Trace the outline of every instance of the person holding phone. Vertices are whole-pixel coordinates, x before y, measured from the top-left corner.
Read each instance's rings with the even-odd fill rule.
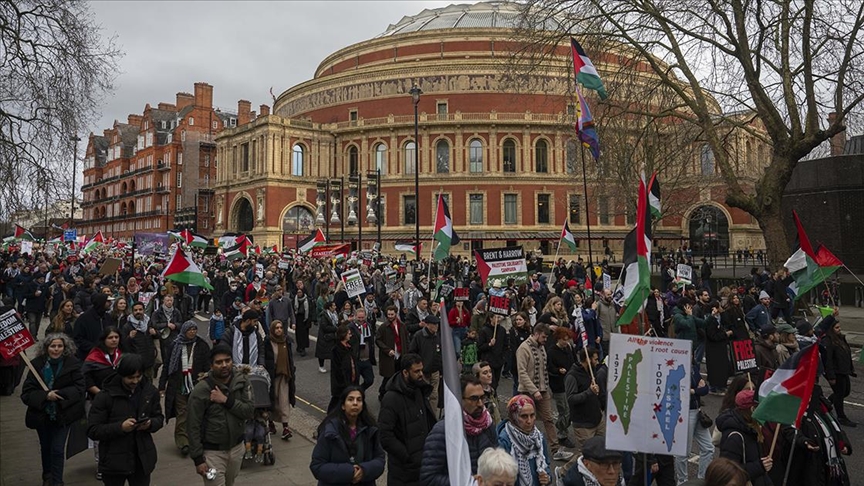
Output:
[[[105,486],[122,486],[128,482],[129,486],[149,486],[151,473],[155,468],[158,454],[151,435],[163,427],[164,419],[158,391],[143,374],[143,358],[136,354],[125,354],[121,359],[114,374],[105,381],[101,390],[94,399],[88,418],[88,438],[100,441],[98,466]]]

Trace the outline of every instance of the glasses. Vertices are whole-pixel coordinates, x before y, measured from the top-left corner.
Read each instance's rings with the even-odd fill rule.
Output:
[[[590,461],[593,462],[600,467],[605,469],[608,470],[616,470],[620,468],[622,463],[620,461],[614,462],[604,462]]]
[[[483,395],[478,395],[480,396],[475,396],[463,397],[464,400],[467,400],[471,402],[477,403],[481,402],[484,397]]]

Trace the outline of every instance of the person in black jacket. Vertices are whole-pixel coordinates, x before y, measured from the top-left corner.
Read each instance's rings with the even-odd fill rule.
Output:
[[[328,414],[339,407],[339,400],[343,392],[348,386],[357,385],[359,382],[359,375],[357,372],[357,363],[350,343],[351,333],[345,324],[338,326],[336,333],[336,342],[333,347],[331,355],[330,385],[331,389],[331,398],[328,408]]]
[[[145,312],[145,306],[142,302],[137,302],[132,305],[132,314],[128,316],[125,323],[121,329],[121,350],[124,352],[137,354],[142,357],[144,369],[144,374],[151,382],[155,379],[156,345],[158,338],[157,330],[150,323],[150,319]]]
[[[210,368],[210,347],[206,341],[197,335],[198,327],[195,321],[190,320],[184,323],[171,348],[171,352],[167,359],[166,372],[161,374],[159,389],[165,391],[165,415],[166,421],[176,417],[174,437],[175,444],[183,456],[187,456],[189,449],[189,445],[186,427],[186,413],[188,397],[197,383],[200,375],[207,372]]]
[[[499,325],[501,319],[501,315],[491,314],[478,333],[478,352],[480,361],[487,361],[493,369],[493,380],[492,387],[497,391],[509,344],[509,333],[504,327]]]
[[[720,304],[714,300],[713,305],[717,311],[705,316],[706,352],[707,374],[710,392],[717,395],[725,394],[726,385],[731,372],[731,364],[729,356],[729,341],[734,331],[725,329],[721,323]]]
[[[419,355],[408,353],[401,357],[402,370],[392,376],[387,385],[387,390],[382,401],[379,416],[379,425],[382,445],[388,456],[388,467],[387,484],[410,486],[423,484],[420,480],[420,472],[425,440],[434,425],[436,420],[427,398],[432,388],[424,379],[422,359]]]
[[[559,445],[570,448],[575,446],[569,438],[570,416],[565,389],[565,376],[575,362],[573,342],[573,331],[564,327],[558,327],[551,336],[555,344],[547,349],[547,367],[549,375],[549,385],[558,413],[558,418],[555,423],[557,431]]]
[[[740,392],[736,395],[734,408],[727,409],[719,414],[715,421],[717,428],[721,432],[720,451],[720,457],[730,459],[743,467],[747,473],[753,486],[768,486],[773,485],[767,475],[774,465],[771,457],[763,457],[762,453],[764,440],[761,425],[753,419],[752,413],[755,408],[755,391],[747,389]]]
[[[440,320],[437,316],[430,314],[423,318],[424,326],[414,335],[408,348],[408,352],[417,354],[421,356],[423,363],[423,370],[425,381],[432,386],[432,391],[429,396],[429,402],[433,409],[441,408],[438,402],[439,390],[439,384],[442,368],[442,362],[440,336],[438,332]]]
[[[91,298],[92,304],[84,313],[79,316],[75,323],[73,335],[77,349],[77,357],[83,361],[95,345],[105,326],[108,323],[107,314],[110,304],[108,296],[102,293],[98,293]]]
[[[375,346],[374,340],[377,332],[377,324],[375,320],[367,318],[367,312],[364,307],[360,307],[355,311],[354,319],[347,324],[350,334],[350,339],[351,349],[357,364],[357,375],[363,378],[362,387],[364,392],[374,384]]]
[[[385,454],[381,444],[380,432],[366,406],[363,389],[356,386],[348,386],[339,397],[340,406],[333,410],[322,422],[318,429],[318,439],[312,454],[310,469],[318,482],[318,486],[347,486],[353,484],[364,486],[375,486],[377,478],[383,474],[385,462]]]
[[[32,360],[33,367],[41,373],[41,377],[50,391],[45,391],[33,373],[28,373],[22,388],[21,400],[27,407],[25,422],[26,427],[37,431],[40,442],[43,484],[63,485],[63,477],[66,440],[70,424],[84,417],[85,388],[83,375],[81,371],[81,363],[75,356],[75,347],[70,338],[63,333],[51,333],[39,345],[39,355]]]
[[[41,321],[43,315],[47,310],[47,302],[49,295],[48,286],[45,282],[45,276],[41,273],[36,273],[30,281],[24,286],[24,295],[26,302],[24,307],[29,324],[30,332],[34,339],[38,341],[38,334]]]
[[[128,480],[129,486],[148,486],[157,461],[157,454],[152,435],[163,427],[164,420],[158,391],[143,374],[143,361],[139,355],[130,354],[123,356],[115,374],[104,383],[104,388],[95,398],[88,417],[88,437],[99,442],[99,471],[106,486],[123,486]]]
[[[575,442],[574,454],[562,468],[560,473],[563,477],[577,462],[583,447],[590,438],[605,435],[606,427],[604,416],[603,398],[607,391],[600,386],[606,384],[597,379],[596,371],[599,360],[598,350],[589,347],[587,353],[583,351],[577,354],[578,361],[574,363],[565,377],[565,392],[570,410],[570,421],[572,425]],[[594,380],[592,380],[591,369],[595,370]]]
[[[851,354],[851,350],[843,333],[839,322],[835,321],[832,325],[825,327],[825,334],[821,341],[825,348],[824,368],[826,378],[831,386],[833,393],[828,398],[833,404],[840,424],[849,427],[855,427],[857,424],[849,419],[845,413],[844,400],[851,393],[851,383],[850,376],[857,376],[854,371]]]

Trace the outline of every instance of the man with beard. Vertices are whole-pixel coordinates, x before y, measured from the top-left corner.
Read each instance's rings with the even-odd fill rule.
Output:
[[[603,355],[608,355],[609,351],[609,345],[612,334],[618,332],[617,322],[618,316],[616,308],[612,300],[612,289],[603,289],[602,297],[597,302],[597,317],[601,323],[602,331],[601,345]]]
[[[122,357],[114,374],[107,379],[94,399],[89,413],[87,434],[90,439],[99,441],[98,456],[98,468],[105,485],[124,485],[128,480],[129,486],[146,486],[150,484],[150,476],[157,462],[157,454],[152,435],[163,427],[164,420],[158,392],[147,378],[143,377],[141,356],[129,354]]]
[[[402,354],[406,351],[409,344],[408,334],[406,329],[402,322],[397,318],[397,309],[391,306],[386,309],[386,321],[377,329],[375,343],[379,350],[379,373],[383,379],[379,389],[379,401],[382,401],[387,389],[387,384],[391,377],[396,374],[397,364]]]
[[[257,311],[251,309],[244,312],[239,322],[227,328],[224,333],[220,342],[231,349],[233,362],[238,365],[242,364],[247,365],[254,366],[258,365],[265,366],[265,352],[263,336],[256,330],[259,323],[260,315]]]
[[[463,424],[470,457],[472,474],[477,474],[477,461],[482,452],[489,448],[495,448],[499,446],[498,437],[490,414],[483,404],[484,391],[480,380],[475,376],[466,374],[461,377],[460,382],[462,395],[461,400],[463,414]],[[434,426],[428,436],[423,451],[422,464],[420,477],[423,484],[431,486],[450,486],[446,445],[446,421],[441,420]]]
[[[410,309],[407,313],[405,319],[405,323],[409,337],[412,338],[416,333],[422,329],[423,325],[422,323],[429,313],[428,300],[426,297],[421,296],[417,301],[416,306],[412,308],[406,307]]]
[[[408,349],[409,353],[414,353],[420,355],[424,364],[424,377],[426,382],[430,383],[432,390],[429,397],[429,401],[433,409],[438,409],[438,392],[439,384],[442,368],[442,362],[440,336],[438,330],[440,324],[440,320],[437,316],[430,314],[425,317],[423,321],[425,326],[413,336]]]
[[[83,361],[92,349],[102,333],[105,324],[107,312],[110,307],[110,303],[106,294],[98,293],[92,299],[92,306],[79,316],[74,325],[73,338],[78,349],[77,355],[79,359]]]
[[[189,442],[189,454],[195,464],[197,473],[202,476],[205,486],[232,486],[240,471],[245,447],[243,441],[245,422],[253,418],[254,406],[250,398],[251,393],[247,376],[242,373],[233,374],[232,349],[221,344],[214,347],[210,353],[211,369],[207,376],[196,384],[188,399],[187,418],[187,430]],[[212,467],[216,472],[216,477],[208,481],[207,474]]]
[[[154,369],[156,357],[156,350],[154,340],[158,338],[156,329],[150,325],[150,318],[146,315],[144,303],[136,302],[132,307],[132,315],[127,317],[126,323],[121,330],[121,344],[123,352],[133,353],[141,355],[143,374],[152,382],[155,377]]]
[[[174,306],[175,298],[173,295],[169,294],[163,297],[161,306],[152,312],[151,318],[151,322],[153,326],[159,334],[160,340],[160,359],[156,360],[163,364],[170,355],[172,346],[178,334],[180,325],[184,322],[180,310]]]
[[[374,346],[374,337],[376,334],[376,324],[374,320],[367,319],[367,314],[365,309],[362,307],[356,310],[354,314],[354,319],[347,324],[351,334],[350,341],[351,349],[357,364],[357,374],[363,378],[362,387],[364,392],[371,387],[374,381],[374,371],[373,366],[375,363]]]
[[[388,469],[387,484],[412,485],[425,484],[420,481],[421,462],[426,438],[435,423],[435,418],[427,398],[431,391],[431,386],[425,381],[423,373],[424,365],[420,355],[408,353],[401,357],[402,369],[400,373],[394,375],[387,385],[387,391],[382,401],[378,422],[381,443],[388,456]]]

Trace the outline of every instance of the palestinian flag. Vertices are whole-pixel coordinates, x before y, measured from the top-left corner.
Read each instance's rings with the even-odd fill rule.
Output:
[[[453,227],[451,215],[448,207],[441,194],[439,194],[433,235],[433,239],[439,242],[434,252],[433,256],[436,261],[440,261],[444,259],[449,255],[451,245],[459,244],[460,240]]]
[[[584,288],[584,292],[586,296],[590,296],[593,295],[593,285],[592,280],[593,280],[592,276],[590,272],[588,272],[586,276],[586,278]]]
[[[645,301],[651,292],[650,279],[651,231],[647,191],[644,174],[640,181],[637,205],[637,223],[636,228],[626,235],[624,242],[624,254],[621,280],[623,284],[624,311],[617,321],[618,325],[630,324],[634,318],[642,308]]]
[[[796,353],[788,359],[766,380],[762,383],[759,389],[759,403],[753,413],[753,418],[761,423],[770,422],[789,425],[799,428],[801,419],[808,407],[817,377],[817,373],[820,361],[819,356],[819,346],[809,346],[803,350]]]
[[[85,254],[90,252],[96,249],[98,245],[105,244],[106,240],[101,231],[99,231],[89,240],[87,242],[84,246],[83,251]]]
[[[16,223],[15,228],[14,238],[21,240],[35,241],[35,239],[30,231],[21,226]]]
[[[578,102],[576,106],[577,111],[576,115],[577,119],[576,129],[577,135],[583,146],[590,149],[591,154],[595,161],[599,161],[600,153],[599,137],[594,126],[593,119],[587,102],[577,87],[576,91]]]
[[[559,249],[562,243],[566,244],[570,251],[574,253],[577,249],[577,246],[575,238],[572,232],[570,231],[567,219],[565,217],[565,221],[559,241]]]
[[[447,310],[445,306],[445,301],[441,299],[440,347],[443,366],[442,375],[443,386],[441,392],[444,404],[444,426],[447,438],[445,451],[449,480],[449,484],[472,486],[477,484],[472,475],[469,448],[465,435],[462,408],[462,390],[460,382],[461,366],[457,359],[452,337],[452,331],[447,321]]]
[[[651,216],[656,219],[661,218],[661,199],[659,182],[657,178],[657,174],[655,171],[652,175],[648,185],[648,203],[650,208]]]
[[[608,96],[602,81],[595,67],[581,46],[575,39],[571,38],[571,47],[573,59],[574,71],[577,81],[587,88],[597,91],[601,100],[605,100]]]
[[[212,285],[208,284],[200,269],[190,257],[188,257],[182,249],[178,247],[162,273],[163,278],[177,282],[199,286],[213,291]]]
[[[302,240],[298,244],[298,248],[301,253],[307,253],[317,246],[321,245],[326,244],[327,240],[323,232],[319,228],[310,234],[310,236]]]
[[[413,255],[419,254],[422,250],[422,243],[410,242],[403,242],[395,242],[394,249],[398,252],[409,253]]]
[[[47,241],[46,244],[62,244],[62,238],[58,236]]]
[[[225,257],[230,260],[245,258],[248,254],[248,249],[251,245],[251,243],[245,235],[242,234],[235,237],[233,241],[233,245],[229,247],[227,246],[223,247]]]
[[[844,264],[826,248],[820,244],[816,250],[813,249],[795,210],[793,215],[797,230],[797,248],[789,258],[784,265],[788,269],[794,280],[788,287],[788,291],[795,300],[821,283]]]
[[[263,254],[268,255],[277,254],[279,253],[278,246],[276,245],[271,246],[273,247],[268,247],[261,250]]]
[[[180,237],[184,241],[186,245],[201,248],[206,248],[208,245],[208,239],[191,231],[187,229],[185,229],[179,233]]]

